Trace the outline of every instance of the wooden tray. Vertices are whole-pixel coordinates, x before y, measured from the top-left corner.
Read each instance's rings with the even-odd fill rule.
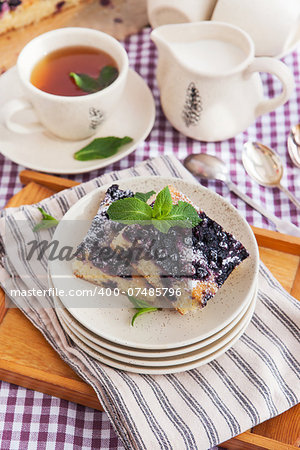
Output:
[[[37,329],[28,321],[18,309],[14,308],[4,311],[4,295],[2,290],[0,296],[0,379],[42,392],[101,410],[103,410],[92,388],[80,379],[59,357],[46,341]],[[261,229],[253,228],[259,245],[261,259],[290,294],[300,299],[300,239]],[[300,444],[300,406],[298,405],[277,417],[265,422],[221,445],[227,449],[253,449],[285,450],[298,448]],[[55,192],[78,184],[74,181],[24,170],[20,175],[21,181],[28,186],[23,189],[8,202],[7,206],[16,206],[34,203],[43,199]]]

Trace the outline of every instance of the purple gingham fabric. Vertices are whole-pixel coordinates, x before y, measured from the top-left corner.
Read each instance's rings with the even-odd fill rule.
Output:
[[[270,211],[300,226],[300,215],[285,195],[277,189],[260,187],[246,175],[241,162],[241,152],[243,144],[247,139],[260,141],[274,148],[282,159],[285,169],[283,184],[300,199],[300,174],[299,169],[293,166],[287,151],[286,141],[291,126],[300,122],[300,50],[286,56],[283,60],[293,72],[296,85],[296,89],[290,101],[275,111],[260,118],[243,133],[239,134],[236,138],[218,143],[201,143],[185,137],[175,130],[165,118],[161,109],[159,101],[159,93],[155,78],[157,55],[155,47],[149,37],[151,29],[145,29],[137,35],[133,35],[125,41],[125,47],[128,53],[131,67],[135,70],[145,79],[152,91],[156,102],[156,119],[154,127],[148,139],[138,147],[136,151],[120,161],[103,169],[86,174],[69,177],[80,182],[88,180],[108,172],[127,168],[149,158],[153,158],[163,154],[175,154],[181,161],[188,154],[195,152],[206,152],[221,157],[228,165],[232,179],[242,191],[253,197]],[[18,179],[18,174],[23,168],[0,156],[0,178],[1,182],[0,199],[0,207],[4,206],[7,200],[22,187]],[[218,192],[231,201],[247,219],[249,223],[258,226],[272,229],[273,225],[233,194],[229,193],[227,187],[220,182],[212,182],[202,184]],[[262,74],[266,96],[276,96],[281,90],[280,82],[268,74]]]
[[[3,382],[0,385],[0,450],[77,450],[99,449],[104,450],[113,449],[120,450],[124,448],[111,426],[107,415],[99,411],[47,395]]]
[[[285,171],[283,182],[299,199],[300,195],[300,170],[293,167],[287,152],[286,141],[290,126],[300,121],[300,80],[299,76],[300,50],[285,57],[284,61],[294,73],[296,90],[288,103],[274,112],[261,118],[245,132],[230,140],[219,143],[200,143],[184,137],[173,128],[164,117],[159,102],[159,94],[155,79],[157,51],[149,38],[149,28],[136,35],[132,36],[124,42],[129,55],[130,65],[146,80],[154,95],[156,102],[156,122],[148,139],[132,154],[107,168],[74,177],[70,177],[80,182],[88,180],[105,173],[130,167],[150,157],[155,157],[163,153],[176,155],[181,160],[188,154],[194,152],[206,152],[221,157],[228,165],[232,179],[244,192],[253,197],[275,214],[300,225],[300,216],[296,209],[279,190],[259,187],[246,176],[241,163],[241,151],[243,143],[249,139],[261,141],[275,149],[283,160]],[[0,387],[0,448],[5,450],[42,449],[119,449],[124,448],[109,423],[106,414],[62,400],[1,382]],[[24,168],[11,162],[0,154],[0,207],[2,208],[10,197],[22,188],[17,175]],[[204,184],[230,200],[248,220],[250,224],[272,229],[272,225],[228,191],[227,187],[218,182],[209,182]],[[262,74],[266,96],[278,95],[281,87],[279,81],[266,74]]]

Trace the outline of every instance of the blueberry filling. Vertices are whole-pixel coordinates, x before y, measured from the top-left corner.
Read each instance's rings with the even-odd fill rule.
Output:
[[[111,1],[109,0],[100,0],[100,4],[103,6],[107,6],[111,5]]]
[[[242,244],[238,241],[229,233],[223,230],[221,226],[207,216],[204,212],[200,212],[199,215],[203,221],[193,228],[193,243],[195,255],[199,257],[201,264],[197,260],[194,264],[196,272],[196,278],[202,281],[208,277],[211,272],[214,276],[214,279],[219,287],[223,284],[235,267],[241,262],[249,256],[247,251]]]
[[[151,225],[133,225],[126,228],[123,233],[123,237],[133,245],[142,245],[144,250],[140,257],[142,259],[154,262],[159,269],[159,274],[162,278],[166,277],[170,277],[178,279],[189,277],[191,269],[188,265],[186,260],[182,255],[182,250],[185,249],[191,248],[192,240],[189,234],[191,234],[191,230],[184,229],[175,227],[170,229],[166,234],[162,233]]]
[[[136,244],[143,243],[145,250],[148,248],[152,259],[161,270],[161,276],[173,277],[178,279],[183,278],[191,278],[195,280],[204,281],[212,275],[218,286],[221,286],[228,277],[232,271],[238,264],[249,256],[248,253],[241,243],[236,240],[232,235],[224,231],[221,226],[207,216],[203,211],[198,214],[202,220],[192,231],[192,236],[190,230],[184,230],[176,228],[171,228],[167,234],[162,234],[155,228],[151,226],[131,226],[124,230],[124,238],[130,242]],[[182,257],[182,251],[192,248],[193,256],[191,261],[188,261]]]
[[[6,6],[6,10],[13,10],[23,2],[20,0],[3,0],[5,1],[0,1],[0,13],[5,10],[5,6]]]
[[[56,5],[56,11],[59,12],[63,7],[65,3],[65,1],[59,1]]]

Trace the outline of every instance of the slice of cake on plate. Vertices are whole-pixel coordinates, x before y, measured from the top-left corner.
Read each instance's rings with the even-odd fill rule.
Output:
[[[175,309],[182,314],[204,307],[209,299],[215,295],[235,268],[248,256],[248,252],[242,244],[192,203],[188,197],[171,186],[163,190],[167,199],[163,206],[164,196],[154,195],[143,201],[145,216],[151,217],[152,211],[154,219],[133,221],[123,220],[130,217],[131,211],[122,211],[122,220],[113,219],[111,204],[123,208],[131,202],[121,200],[135,197],[131,191],[122,191],[114,185],[109,188],[89,231],[78,249],[76,260],[73,265],[74,274],[86,280],[103,286],[113,283],[126,291],[130,288],[144,287],[164,292],[163,297],[158,296],[156,305],[161,307],[164,301],[168,299],[168,306]],[[109,244],[113,257],[107,262],[103,256],[103,248]],[[173,220],[177,213],[176,208],[181,211],[180,221]],[[130,255],[124,264],[119,256],[123,254]],[[189,215],[197,218],[196,222],[191,222]],[[188,217],[182,216],[185,210]],[[162,212],[156,213],[160,207]],[[143,250],[134,253],[136,249]]]
[[[112,241],[111,245],[115,249],[119,246],[129,249],[131,245],[135,244],[137,239],[146,243],[152,240],[157,244],[153,248],[153,255],[156,255],[156,259],[143,258],[139,261],[132,264],[137,272],[146,278],[150,284],[157,288],[173,288],[181,291],[179,296],[167,295],[171,291],[166,291],[166,296],[172,302],[172,306],[183,314],[206,306],[208,300],[214,296],[236,266],[248,257],[248,253],[242,244],[229,233],[223,230],[222,227],[197,208],[186,195],[176,190],[173,186],[169,186],[173,206],[181,202],[186,202],[190,204],[196,209],[201,220],[198,225],[191,229],[183,229],[178,227],[170,228],[168,233],[164,234],[152,227],[141,230],[139,235],[136,225],[130,225],[120,231],[119,235]],[[147,202],[153,206],[157,196],[153,195]],[[161,259],[157,256],[161,252],[167,253],[167,257]]]

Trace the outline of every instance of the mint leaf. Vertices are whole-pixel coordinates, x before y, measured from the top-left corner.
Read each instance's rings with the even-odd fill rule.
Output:
[[[81,161],[85,161],[110,157],[117,153],[120,147],[129,143],[134,140],[130,137],[126,136],[121,138],[110,136],[109,137],[97,138],[74,154],[74,159]]]
[[[194,207],[188,203],[182,201],[178,201],[178,204],[173,206],[171,212],[164,219],[171,221],[178,221],[179,223],[176,225],[181,226],[191,228],[199,224],[202,219],[200,219],[198,213]],[[182,224],[180,225],[180,222],[183,222]]]
[[[99,91],[107,87],[115,81],[119,74],[119,72],[117,68],[108,65],[108,66],[103,67],[97,79],[94,78],[86,74],[80,73],[71,72],[69,75],[74,81],[77,87],[78,87],[85,92],[92,93]]]
[[[137,298],[128,294],[127,295],[128,299],[129,299],[135,308],[144,308],[153,307],[150,305],[145,301]]]
[[[141,193],[137,193],[133,198],[129,198],[118,200],[112,203],[107,212],[110,219],[118,222],[127,223],[130,221],[136,221],[147,220],[160,231],[163,233],[167,233],[171,227],[178,226],[185,228],[192,228],[197,225],[198,225],[201,220],[196,209],[187,202],[179,201],[177,205],[172,205],[172,198],[168,186],[166,186],[163,190],[158,193],[152,209],[146,202],[155,191],[152,191],[145,194]]]
[[[159,217],[155,218],[155,220],[152,220],[153,225],[160,231],[163,233],[167,233],[172,226],[178,226],[184,228],[192,228],[200,223],[202,219],[200,219],[197,210],[193,206],[186,202],[178,201],[178,205],[173,205],[170,212],[166,215]]]
[[[137,198],[142,201],[147,202],[151,196],[155,194],[155,191],[154,192],[153,190],[148,192],[146,193],[135,192],[137,193],[133,196],[136,198]]]
[[[107,87],[115,81],[119,74],[117,67],[109,66],[110,65],[103,67],[99,75],[98,80],[97,80],[100,86],[100,89],[105,89],[103,88]]]
[[[36,208],[41,212],[42,216],[43,219],[46,220],[52,220],[57,221],[57,219],[56,219],[52,216],[47,213],[46,212],[42,207],[41,207]]]
[[[107,213],[110,219],[116,221],[130,221],[151,220],[152,216],[152,208],[146,203],[136,198],[125,198],[114,202],[108,207]]]
[[[49,221],[50,220],[45,220],[43,219],[40,223],[36,225],[33,229],[34,232],[37,232],[43,229],[48,229],[57,226],[59,222],[57,221],[54,222],[53,220]]]
[[[171,212],[173,204],[172,203],[172,199],[169,188],[167,185],[163,190],[158,193],[153,207],[153,217],[159,219],[160,219],[166,216]]]
[[[129,295],[127,295],[128,298],[132,303],[137,310],[137,311],[132,318],[131,323],[132,327],[133,326],[136,319],[138,317],[143,314],[150,312],[153,312],[158,310],[158,308],[150,306],[145,301]]]
[[[150,308],[146,308],[138,309],[138,310],[134,315],[132,318],[131,322],[131,326],[133,326],[135,322],[135,321],[140,315],[151,312],[154,312],[158,310],[158,308],[152,307],[148,307]]]
[[[73,78],[75,83],[78,88],[85,92],[92,93],[96,92],[102,89],[100,84],[98,80],[93,78],[86,74],[83,74],[71,72],[69,75],[72,79]]]
[[[47,213],[40,207],[38,207],[38,210],[41,212],[42,216],[42,221],[33,228],[33,231],[36,232],[42,229],[48,229],[55,226],[60,222],[52,216]]]
[[[167,233],[171,227],[177,225],[171,222],[173,221],[170,221],[163,219],[164,220],[156,219],[152,219],[152,223],[154,227],[158,229],[161,233]]]

